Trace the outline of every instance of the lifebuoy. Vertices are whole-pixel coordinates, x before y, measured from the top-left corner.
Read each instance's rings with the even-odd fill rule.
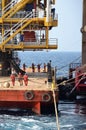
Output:
[[[26,91],[25,94],[25,98],[28,100],[32,100],[34,97],[34,95],[32,91]]]
[[[42,101],[49,102],[51,99],[51,95],[48,93],[44,93],[42,96]]]

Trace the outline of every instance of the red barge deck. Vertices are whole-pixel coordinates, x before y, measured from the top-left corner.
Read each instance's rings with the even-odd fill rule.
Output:
[[[15,86],[13,86],[11,82],[10,77],[0,77],[0,108],[7,108],[5,109],[10,108],[17,108],[26,109],[30,109],[34,112],[38,114],[49,113],[55,112],[54,111],[54,105],[53,96],[52,87],[52,83],[47,84],[47,82],[46,84],[47,78],[45,77],[40,77],[34,76],[34,78],[29,78],[28,85],[29,86],[25,86],[24,83],[21,87],[20,85],[17,78],[16,77]],[[58,89],[56,89],[58,88],[54,89],[55,92],[56,102],[58,106]]]
[[[18,0],[20,1],[12,0],[1,0],[0,3],[0,9],[2,13],[1,12],[0,19],[0,23],[2,27],[2,29],[0,29],[0,39],[1,37],[0,46],[0,76],[7,76],[11,74],[11,69],[13,68],[16,72],[18,75],[21,71],[19,67],[20,61],[18,61],[18,58],[15,52],[16,51],[35,51],[46,49],[57,49],[58,45],[57,44],[57,38],[49,38],[49,32],[52,28],[53,27],[57,27],[58,23],[58,20],[57,15],[55,12],[55,8],[51,8],[55,5],[55,0],[53,0],[51,3],[50,0],[43,1],[39,0]],[[19,84],[17,80],[15,86],[12,86],[11,82],[9,77],[1,77],[0,80],[0,107],[2,108],[6,107],[11,108],[30,108],[35,112],[39,114],[41,114],[45,109],[45,112],[53,109],[53,98],[51,86],[50,84],[48,88],[48,86],[46,82],[45,83],[45,78],[43,79],[35,77],[35,79],[29,78],[29,81],[28,86],[19,86]],[[58,104],[58,93],[56,89],[56,98]],[[6,87],[6,84],[10,83],[9,87]],[[39,10],[39,8],[41,10],[41,14]]]

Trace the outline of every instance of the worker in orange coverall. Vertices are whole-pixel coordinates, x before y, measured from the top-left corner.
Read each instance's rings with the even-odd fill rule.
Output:
[[[15,74],[11,74],[10,79],[11,77],[12,85],[15,86]]]
[[[25,86],[29,85],[28,84],[28,75],[26,73],[23,77]]]

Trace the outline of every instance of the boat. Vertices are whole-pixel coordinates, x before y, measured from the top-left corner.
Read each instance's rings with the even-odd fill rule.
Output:
[[[10,78],[11,77],[0,77],[0,108],[5,109],[12,108],[20,109],[21,107],[21,111],[23,109],[33,110],[31,111],[37,114],[49,114],[54,113],[54,108],[53,97],[52,82],[47,83],[47,73],[39,72],[41,73],[36,72],[32,73],[27,72],[27,75],[29,75],[28,81],[28,85],[24,84],[24,81],[22,81],[22,84],[20,84],[19,79],[18,77],[15,77],[15,83],[13,84]],[[56,86],[54,89],[56,99],[57,109],[58,107],[58,90]],[[22,79],[23,80],[23,76]]]
[[[0,52],[0,109],[5,109],[3,108],[10,109],[15,109],[19,108],[24,109],[30,109],[37,114],[47,113],[51,113],[54,112],[54,105],[53,90],[55,95],[55,99],[58,109],[58,88],[56,87],[53,73],[54,71],[50,69],[48,72],[44,73],[36,72],[32,72],[32,74],[27,71],[23,70],[19,67],[20,63],[20,61],[17,54],[17,51],[35,51],[42,50],[57,49],[57,38],[50,38],[49,40],[49,32],[52,28],[57,26],[58,25],[58,21],[57,16],[55,12],[55,8],[52,8],[53,5],[55,5],[55,0],[43,0],[45,1],[37,0],[0,0]],[[24,84],[20,85],[18,80],[18,76],[16,76],[20,73],[24,76],[25,74],[29,75],[29,77],[28,85]],[[16,72],[15,79],[15,84],[12,84],[12,79],[10,78],[11,72],[12,74],[13,68]],[[51,82],[49,77],[51,77]],[[31,74],[32,77],[30,77]]]
[[[82,28],[80,30],[82,34],[82,53],[81,62],[77,62],[77,58],[75,61],[75,62],[70,63],[69,66],[69,72],[68,77],[58,77],[57,80],[57,84],[59,88],[59,94],[61,99],[73,99],[71,100],[77,99],[77,96],[85,96],[86,98],[86,0],[83,0],[83,19]]]

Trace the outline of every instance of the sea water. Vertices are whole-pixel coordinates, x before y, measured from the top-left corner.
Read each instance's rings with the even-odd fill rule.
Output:
[[[6,113],[0,114],[0,130],[57,130],[56,119],[55,115],[49,114],[51,115],[43,115],[37,116],[39,115],[33,115],[26,113],[22,115],[18,114],[8,114],[8,112]],[[82,55],[81,54],[80,52],[63,52],[51,51],[47,52],[19,52],[19,57],[21,60],[21,67],[24,62],[29,68],[33,62],[36,66],[39,63],[43,64],[41,66],[42,68],[44,63],[46,63],[46,65],[49,61],[50,59],[52,61],[52,65],[53,67],[57,67],[57,76],[62,76],[68,73],[68,71],[69,63],[74,62],[72,61],[79,62],[82,60],[78,58]],[[72,102],[68,101],[59,101],[59,124],[60,130],[86,130],[86,99],[81,99],[83,100],[78,99],[77,100]],[[17,112],[14,109],[15,113]]]
[[[0,130],[57,130],[56,119],[55,115],[39,115],[41,116],[35,115],[26,115],[26,114],[22,116],[14,115],[4,114],[0,114]],[[73,102],[60,102],[59,105],[60,114],[59,115],[59,124],[60,130],[86,130],[86,104],[82,104]]]

